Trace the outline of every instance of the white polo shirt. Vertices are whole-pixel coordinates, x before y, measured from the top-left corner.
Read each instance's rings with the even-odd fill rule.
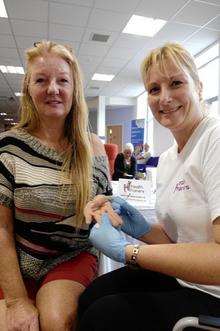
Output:
[[[198,126],[180,153],[178,153],[176,144],[160,156],[157,178],[157,188],[156,211],[159,222],[163,224],[165,230],[173,242],[183,243],[192,242],[207,242],[214,241],[212,231],[212,223],[220,214],[220,121],[210,117],[206,117]],[[215,286],[203,285],[191,283],[177,279],[182,286],[191,287],[201,290],[220,298],[220,286]]]

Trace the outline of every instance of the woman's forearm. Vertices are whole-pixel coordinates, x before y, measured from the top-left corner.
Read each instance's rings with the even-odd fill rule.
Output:
[[[151,231],[139,238],[139,240],[149,244],[163,244],[172,243],[171,239],[168,236],[162,227],[159,223],[153,223],[152,226]]]
[[[137,258],[137,263],[143,268],[163,273],[186,281],[203,284],[212,285],[220,285],[220,244],[216,243],[179,243],[175,244],[153,245],[141,245]],[[133,245],[128,245],[126,248],[126,261],[131,260]]]
[[[0,229],[0,286],[3,291],[5,299],[12,299],[22,297],[27,297],[27,294],[20,270],[16,251],[13,236],[4,229]]]

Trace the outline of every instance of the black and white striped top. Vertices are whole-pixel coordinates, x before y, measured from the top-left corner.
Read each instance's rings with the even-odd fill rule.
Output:
[[[93,252],[93,249],[88,241],[89,230],[88,225],[84,224],[79,230],[75,226],[74,185],[70,185],[67,179],[64,186],[61,182],[61,170],[63,158],[57,151],[42,144],[38,139],[22,129],[11,130],[0,135],[0,203],[7,207],[12,208],[14,213],[14,224],[16,239],[16,246],[20,260],[21,269],[23,274],[38,279],[52,267],[62,261],[68,260],[82,251],[87,250]],[[111,189],[107,174],[108,170],[107,161],[105,156],[94,156],[93,161],[93,174],[92,195],[103,194],[111,195]]]

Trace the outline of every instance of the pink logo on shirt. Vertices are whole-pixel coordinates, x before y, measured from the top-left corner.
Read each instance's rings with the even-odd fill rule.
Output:
[[[184,180],[182,180],[178,182],[175,187],[174,192],[174,194],[177,190],[178,192],[183,191],[190,190],[190,186],[188,184],[187,185],[185,180]]]

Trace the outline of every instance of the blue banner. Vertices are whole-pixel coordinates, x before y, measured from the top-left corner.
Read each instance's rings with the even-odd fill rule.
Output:
[[[133,144],[134,148],[134,154],[137,155],[143,150],[144,136],[145,123],[145,119],[137,119],[131,121],[131,143]]]

